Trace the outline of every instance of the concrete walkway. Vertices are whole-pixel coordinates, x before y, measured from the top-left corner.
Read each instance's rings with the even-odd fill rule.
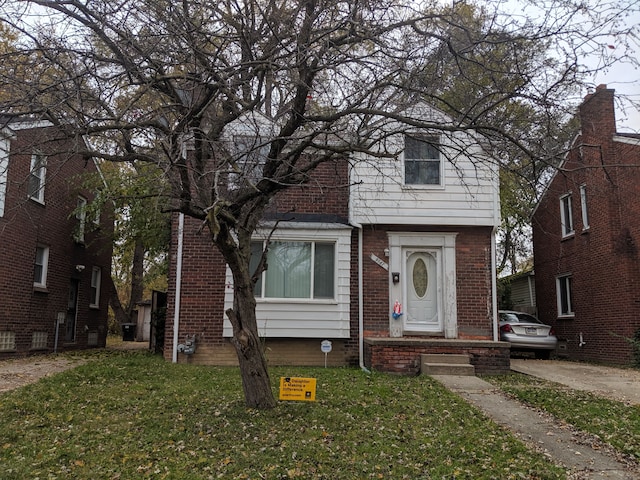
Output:
[[[477,377],[441,375],[432,377],[478,408],[494,421],[513,432],[523,441],[535,449],[542,452],[553,462],[566,468],[568,473],[568,478],[576,480],[607,479],[632,480],[640,478],[640,465],[623,458],[605,444],[535,409],[526,406],[504,395],[497,387]],[[581,378],[585,390],[600,392],[608,385],[616,385],[616,390],[625,401],[630,401],[631,392],[637,387],[624,375],[636,373],[618,369],[605,372],[611,377],[605,381],[604,373],[598,370],[588,370],[591,366],[577,363],[567,366],[568,362],[558,362],[512,359],[512,370],[543,376],[539,372],[545,372],[545,376],[550,377],[556,371],[556,382],[560,381],[557,372],[564,371],[565,383],[576,383],[576,379]],[[590,385],[586,380],[591,380],[596,387],[585,388]]]

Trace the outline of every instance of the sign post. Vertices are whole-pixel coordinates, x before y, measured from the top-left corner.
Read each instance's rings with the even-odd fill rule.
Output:
[[[321,350],[325,355],[325,368],[327,368],[327,354],[331,352],[332,350],[332,342],[329,340],[323,340],[321,343]]]

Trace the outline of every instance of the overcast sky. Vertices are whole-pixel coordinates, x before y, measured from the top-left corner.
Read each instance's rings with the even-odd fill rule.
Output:
[[[608,88],[616,89],[616,118],[618,131],[625,132],[640,133],[640,69],[638,65],[640,53],[640,0],[584,0],[585,8],[595,7],[590,10],[604,9],[608,14],[619,13],[623,25],[634,29],[635,33],[628,41],[627,46],[612,35],[599,35],[589,47],[593,48],[596,44],[600,46],[599,54],[583,58],[584,64],[591,68],[598,68],[601,64],[603,54],[609,59],[619,59],[625,56],[634,58],[636,64],[631,60],[621,60],[609,68],[587,79],[592,85],[592,89],[601,84],[606,84]],[[516,17],[544,18],[546,9],[553,5],[563,4],[562,0],[498,0],[500,9]],[[589,91],[585,89],[578,98],[568,100],[577,105]],[[578,22],[582,20],[577,15],[573,18]],[[488,0],[490,4],[494,0]]]

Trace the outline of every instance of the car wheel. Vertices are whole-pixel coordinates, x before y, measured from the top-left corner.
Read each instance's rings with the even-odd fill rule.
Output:
[[[535,350],[535,355],[536,359],[543,359],[547,360],[550,358],[551,352],[550,350],[537,350],[536,352]]]

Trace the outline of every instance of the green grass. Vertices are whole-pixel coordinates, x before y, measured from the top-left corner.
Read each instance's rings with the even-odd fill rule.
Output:
[[[503,376],[489,377],[485,379],[498,386],[504,391],[525,403],[544,410],[558,418],[586,432],[596,435],[602,440],[621,452],[640,460],[640,405],[631,406],[624,403],[603,398],[587,392],[574,390],[556,383],[516,373]]]
[[[281,376],[309,376],[317,378],[317,402],[282,402],[271,412],[245,408],[237,369],[172,364],[145,353],[106,353],[93,356],[85,365],[0,396],[0,479],[13,479],[291,479],[510,479],[564,479],[566,474],[487,419],[474,408],[427,377],[399,377],[373,373],[369,375],[354,369],[272,368],[271,375],[275,393]]]

